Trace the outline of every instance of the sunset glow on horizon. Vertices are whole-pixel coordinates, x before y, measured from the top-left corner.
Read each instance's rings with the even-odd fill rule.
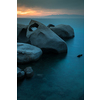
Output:
[[[65,12],[60,9],[55,10],[51,9],[53,10],[47,9],[37,8],[33,8],[21,7],[17,7],[17,16],[18,18],[31,17],[41,17],[51,15],[63,14],[67,14]]]
[[[76,13],[76,11],[69,10],[59,9],[45,9],[37,7],[33,8],[30,8],[23,6],[20,7],[17,7],[17,18],[23,18],[36,17],[42,17],[52,15],[66,14],[70,14],[68,15],[73,14],[78,14],[78,9]]]
[[[45,0],[37,0],[39,1],[35,0],[24,0],[26,1],[21,0],[17,0],[17,17],[19,18],[23,18],[27,17],[25,18],[34,17],[42,17],[52,15],[68,14],[69,15],[73,14],[80,15],[84,15],[84,11],[83,6],[84,8],[84,4],[83,0],[78,0],[72,2],[71,0],[70,1],[68,0],[63,0],[63,3],[62,0],[59,0],[59,3],[58,0],[49,0],[51,1]],[[77,4],[76,2],[77,1]]]
[[[51,9],[53,10],[49,9],[35,8],[19,7],[17,7],[17,18],[22,18],[35,17],[42,17],[52,15],[66,14],[70,14],[68,15],[73,14],[78,14],[78,12],[74,12],[70,10],[63,11],[65,10],[61,9]]]

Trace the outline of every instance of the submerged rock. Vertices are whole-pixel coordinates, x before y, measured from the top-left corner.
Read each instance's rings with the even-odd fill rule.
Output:
[[[17,78],[18,80],[22,80],[24,78],[25,74],[24,70],[23,72],[18,66],[17,69]]]
[[[43,74],[37,74],[36,77],[43,78]]]
[[[24,63],[32,61],[36,61],[40,58],[42,54],[42,50],[39,48],[35,46],[29,44],[23,43],[17,43],[17,62],[20,63]]]
[[[81,57],[83,55],[81,54],[76,57]]]
[[[30,67],[26,67],[24,70],[25,73],[27,78],[31,78],[34,74],[33,69]]]
[[[51,30],[56,33],[59,37],[64,38],[70,38],[74,37],[74,32],[73,28],[69,25],[65,25],[62,24],[58,25],[54,27],[50,27]]]
[[[50,27],[54,27],[56,26],[52,24],[48,24],[50,25],[46,26],[50,28]]]
[[[28,43],[29,41],[29,40],[26,36],[27,29],[27,25],[17,24],[17,42]]]
[[[26,34],[27,38],[30,38],[30,42],[31,44],[40,48],[44,51],[42,52],[53,52],[58,53],[67,52],[67,46],[65,41],[63,40],[52,31],[52,30],[41,23],[33,20],[31,20],[28,26],[27,31],[27,36]],[[33,31],[32,28],[37,28],[37,29]]]

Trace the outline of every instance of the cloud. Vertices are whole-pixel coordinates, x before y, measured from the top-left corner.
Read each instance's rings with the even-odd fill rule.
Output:
[[[28,17],[43,16],[53,15],[62,14],[73,14],[84,15],[84,0],[17,0],[17,17]]]
[[[17,0],[17,6],[19,7],[23,6],[32,8],[36,8],[37,6],[37,8],[52,9],[61,9],[76,10],[80,9],[83,10],[84,8],[84,0]]]
[[[37,17],[41,16],[39,17],[51,15],[65,14],[72,14],[83,15],[83,11],[81,10],[74,10],[60,9],[51,9],[37,8],[30,8],[32,7],[28,8],[30,7],[20,6],[22,7],[17,7],[17,17],[35,17],[39,16]]]

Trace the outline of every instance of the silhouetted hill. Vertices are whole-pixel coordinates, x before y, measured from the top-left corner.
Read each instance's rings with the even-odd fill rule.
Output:
[[[45,18],[84,18],[84,15],[73,15],[75,14],[71,15],[65,14],[62,14],[58,15],[53,15],[45,16]]]

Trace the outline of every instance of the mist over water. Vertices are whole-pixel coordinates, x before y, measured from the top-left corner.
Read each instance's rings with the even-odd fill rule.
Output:
[[[85,100],[83,99],[84,95],[84,19],[82,18],[75,18],[69,19],[71,18],[63,19],[52,19],[36,18],[38,19],[33,19],[40,22],[46,25],[46,26],[49,24],[57,25],[62,24],[69,25],[73,28],[75,33],[75,37],[66,41],[66,42],[68,49],[68,53],[66,54],[58,54],[60,55],[54,54],[45,54],[36,62],[32,62],[28,64],[20,65],[17,66],[23,69],[29,66],[30,66],[33,68],[34,72],[34,76],[30,79],[25,79],[22,81],[17,83],[17,100]],[[29,18],[18,18],[17,21],[18,24],[23,24],[28,25],[31,19]],[[43,76],[44,77],[39,77],[35,76],[38,74],[42,74]],[[83,56],[79,58],[78,59],[77,55],[82,54]]]

